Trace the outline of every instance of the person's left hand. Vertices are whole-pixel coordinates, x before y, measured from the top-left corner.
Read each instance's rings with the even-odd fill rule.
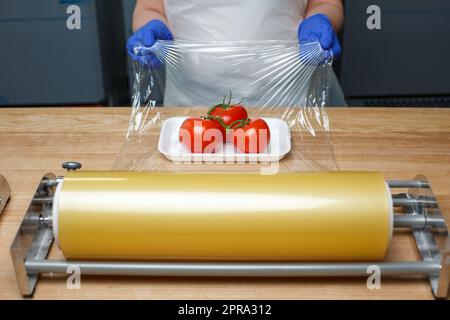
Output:
[[[307,18],[299,25],[298,32],[298,37],[300,44],[305,43],[315,42],[319,42],[322,48],[323,49],[332,53],[332,58],[336,58],[340,56],[341,52],[341,47],[337,36],[334,30],[330,20],[325,14],[316,14]]]

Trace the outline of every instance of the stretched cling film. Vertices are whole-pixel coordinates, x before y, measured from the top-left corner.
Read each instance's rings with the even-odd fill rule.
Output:
[[[147,65],[134,62],[134,78],[131,116],[125,144],[115,164],[115,169],[137,171],[167,171],[200,170],[204,167],[198,163],[174,162],[163,156],[158,148],[158,141],[162,126],[167,119],[179,116],[203,116],[211,106],[221,103],[225,95],[232,94],[234,103],[241,101],[248,111],[250,117],[275,118],[287,123],[290,131],[291,152],[279,163],[281,171],[311,171],[336,170],[331,139],[330,122],[325,108],[330,105],[330,90],[341,92],[332,69],[332,54],[322,49],[319,43],[300,44],[286,41],[244,41],[215,44],[203,44],[179,41],[160,41],[150,48],[135,48],[143,53],[155,55]],[[248,170],[257,169],[261,164],[249,163],[245,165],[234,166],[227,162],[214,161],[213,166],[208,166],[208,170]]]

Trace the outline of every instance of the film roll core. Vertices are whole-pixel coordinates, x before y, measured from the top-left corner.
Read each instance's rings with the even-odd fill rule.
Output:
[[[143,260],[183,260],[214,261],[218,260],[305,261],[359,261],[382,260],[388,248],[393,229],[393,212],[391,194],[381,173],[369,172],[293,173],[273,175],[261,175],[253,173],[201,173],[71,172],[59,183],[55,196],[53,211],[53,230],[58,245],[66,259]]]

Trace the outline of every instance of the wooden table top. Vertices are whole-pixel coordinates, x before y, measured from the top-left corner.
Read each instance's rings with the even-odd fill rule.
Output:
[[[0,219],[0,299],[12,299],[21,298],[17,285],[9,252],[9,248],[38,183],[47,171],[62,176],[61,162],[69,160],[81,161],[85,170],[107,170],[112,168],[122,148],[130,116],[130,108],[28,108],[0,109],[0,173],[6,177],[12,187],[12,197]],[[450,222],[450,109],[409,109],[337,108],[329,110],[330,122],[336,162],[341,170],[380,170],[387,179],[410,179],[419,174],[427,175],[446,218]],[[432,299],[430,288],[426,279],[382,279],[381,290],[369,290],[366,286],[366,279],[318,278],[258,279],[137,278],[115,277],[83,277],[80,290],[67,290],[65,276],[45,276],[40,280],[34,298],[39,299],[271,299],[362,299]],[[388,261],[402,261],[419,259],[412,237],[405,232],[395,236],[387,256]],[[189,114],[187,109],[162,109],[165,115]],[[54,246],[50,254],[52,258],[62,256]]]

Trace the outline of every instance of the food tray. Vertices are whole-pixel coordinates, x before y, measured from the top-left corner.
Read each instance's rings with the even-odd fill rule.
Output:
[[[179,142],[179,131],[182,124],[188,117],[171,117],[164,121],[161,129],[158,147],[159,152],[171,161],[182,162],[190,162],[194,161],[203,162],[224,162],[228,163],[245,162],[268,162],[279,161],[289,153],[291,149],[291,136],[289,128],[286,122],[277,118],[263,118],[267,123],[269,127],[271,135],[271,140],[267,149],[261,153],[252,153],[246,154],[236,149],[232,142],[224,144],[216,153],[191,153],[183,144]]]

